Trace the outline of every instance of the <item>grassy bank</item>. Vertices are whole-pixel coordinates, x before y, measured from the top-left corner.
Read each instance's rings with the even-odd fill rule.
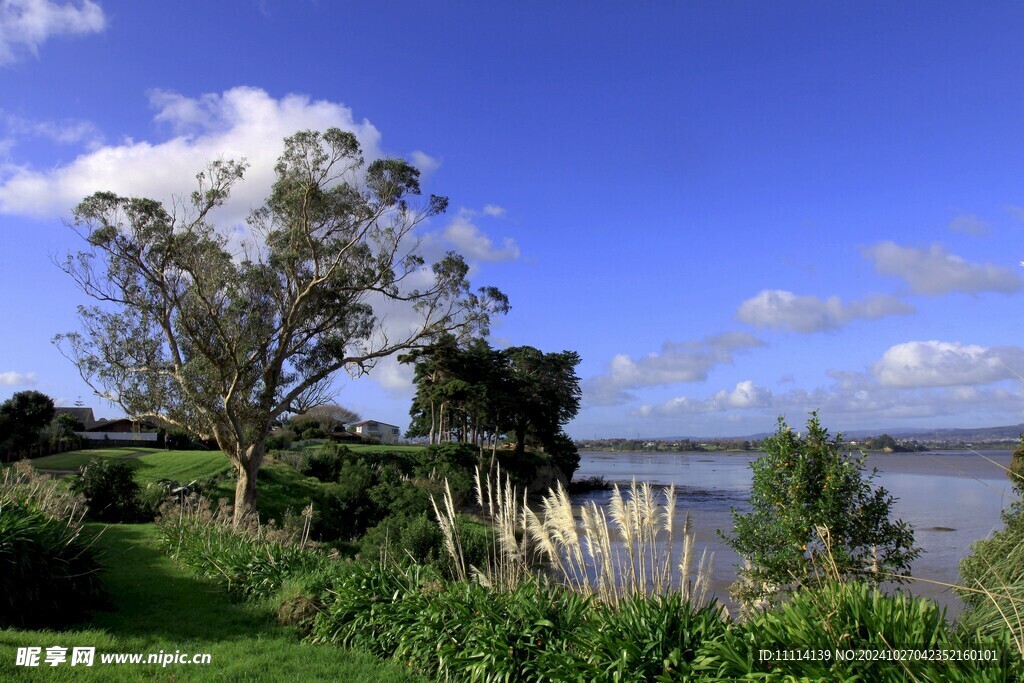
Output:
[[[202,451],[166,450],[154,448],[110,448],[73,451],[35,459],[31,461],[35,469],[43,471],[63,471],[76,470],[95,458],[107,458],[123,460],[135,470],[135,478],[141,484],[162,479],[172,479],[185,482],[217,475],[229,471],[230,465],[224,454],[218,451]]]
[[[288,679],[299,681],[335,681],[340,680],[393,682],[415,680],[398,665],[382,663],[367,654],[300,643],[294,629],[276,625],[270,607],[232,602],[228,596],[205,581],[194,578],[161,553],[154,525],[109,526],[95,543],[105,567],[102,577],[111,598],[110,610],[96,613],[89,624],[58,632],[18,630],[0,630],[0,680],[51,681],[258,681]],[[15,666],[17,647],[54,647],[96,647],[96,663],[90,668],[68,666],[27,668]],[[99,664],[101,653],[155,653],[160,652],[210,653],[212,662],[207,665],[171,664],[164,668],[154,664]]]

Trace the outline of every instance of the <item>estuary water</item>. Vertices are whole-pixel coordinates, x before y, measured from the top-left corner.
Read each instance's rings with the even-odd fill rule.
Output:
[[[1004,468],[1012,458],[1010,450],[956,451],[868,455],[867,464],[879,470],[874,485],[885,487],[895,498],[894,515],[914,526],[916,542],[924,551],[912,566],[912,576],[948,584],[958,582],[957,562],[969,553],[969,545],[1001,527],[1000,512],[1014,499]],[[576,478],[598,476],[627,486],[633,480],[660,486],[675,484],[677,493],[676,529],[681,529],[685,512],[690,513],[698,557],[703,548],[715,553],[712,576],[712,591],[727,603],[728,587],[734,580],[739,557],[719,538],[717,530],[732,531],[731,509],[745,510],[751,484],[750,463],[759,456],[755,453],[649,453],[583,452]],[[929,597],[947,607],[949,616],[956,616],[963,608],[957,596],[941,585],[915,580],[906,586],[916,594]],[[573,497],[578,505],[592,499],[600,505],[608,502],[609,491],[597,491]],[[681,556],[677,538],[676,558]]]

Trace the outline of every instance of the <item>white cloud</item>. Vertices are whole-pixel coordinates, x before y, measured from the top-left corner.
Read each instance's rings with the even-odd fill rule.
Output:
[[[150,94],[156,120],[169,126],[175,136],[160,142],[125,140],[119,144],[102,146],[81,155],[68,164],[51,169],[35,169],[25,166],[7,169],[0,184],[0,212],[45,217],[67,217],[73,207],[84,198],[101,189],[124,195],[145,196],[169,203],[176,197],[188,196],[194,188],[195,174],[216,158],[246,159],[250,164],[245,181],[236,186],[233,197],[218,217],[222,224],[235,225],[243,223],[250,210],[263,202],[274,180],[273,168],[286,136],[303,129],[323,130],[332,126],[353,132],[359,140],[366,159],[380,158],[380,133],[369,121],[356,121],[351,110],[343,105],[293,94],[276,99],[259,88],[235,87],[222,93],[202,95],[196,98],[161,91]]]
[[[98,33],[105,28],[106,21],[102,8],[90,0],[73,3],[57,3],[50,0],[4,0],[0,5],[0,65],[9,64],[19,59],[26,53],[36,55],[40,45],[53,36],[68,34]]]
[[[628,390],[651,386],[707,380],[709,371],[716,366],[732,363],[734,354],[763,346],[763,342],[746,333],[726,333],[696,341],[676,343],[665,342],[660,353],[652,353],[638,359],[633,359],[624,354],[617,355],[610,362],[606,373],[590,379],[583,383],[584,396],[589,403],[599,405],[613,405],[627,401],[632,398]]]
[[[839,329],[855,319],[873,320],[889,316],[913,313],[913,308],[891,296],[876,295],[863,300],[845,303],[838,297],[834,296],[824,300],[813,296],[799,296],[787,290],[763,290],[753,297],[743,302],[737,310],[737,317],[742,321],[760,328],[766,327],[789,330],[802,333],[808,333]]]
[[[669,417],[673,416],[717,412],[738,409],[753,409],[770,407],[772,403],[772,393],[769,389],[755,385],[752,381],[748,380],[738,383],[732,391],[722,390],[705,400],[693,400],[686,397],[677,397],[658,405],[643,405],[635,412],[641,416],[656,415]]]
[[[505,237],[500,248],[495,246],[493,240],[482,232],[471,220],[471,212],[461,212],[443,231],[442,235],[445,240],[455,247],[457,251],[468,258],[483,261],[505,261],[518,259],[521,251],[513,238]]]
[[[948,226],[950,231],[979,236],[988,234],[989,230],[989,225],[977,216],[972,214],[963,214],[954,217]]]
[[[1019,220],[1024,221],[1024,207],[1019,206],[1015,205],[1006,205],[1004,208],[1012,215]]]
[[[490,216],[495,217],[503,217],[506,213],[506,209],[498,205],[492,204],[486,204],[483,208],[483,213]]]
[[[421,171],[421,176],[425,177],[430,175],[438,169],[441,165],[441,160],[431,156],[420,150],[415,150],[410,154],[411,161],[415,167]]]
[[[96,125],[89,121],[74,119],[69,119],[58,121],[31,121],[22,117],[13,115],[5,115],[3,120],[10,143],[9,148],[14,146],[17,139],[26,136],[42,137],[64,145],[74,145],[83,144],[90,148],[97,148],[102,143],[103,137]]]
[[[934,245],[927,249],[900,246],[890,241],[885,241],[867,249],[864,254],[873,261],[877,272],[898,277],[906,281],[913,293],[929,295],[940,295],[955,291],[974,293],[989,291],[1012,293],[1020,290],[1022,286],[1021,279],[1008,269],[988,263],[982,264],[969,263],[960,257],[949,253],[940,245]]]
[[[990,347],[932,340],[934,341],[913,341],[896,345],[888,349],[879,361],[872,365],[871,371],[882,385],[897,387],[922,387],[975,385],[992,383],[1024,374],[1024,350],[1016,347]]]
[[[32,386],[36,384],[37,378],[35,373],[23,373],[12,371],[0,373],[0,385],[5,386]]]
[[[415,394],[414,374],[415,370],[413,365],[399,363],[395,357],[389,357],[381,360],[375,367],[369,375],[394,397],[408,398]]]

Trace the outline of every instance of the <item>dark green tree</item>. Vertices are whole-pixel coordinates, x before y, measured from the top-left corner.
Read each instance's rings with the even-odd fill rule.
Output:
[[[16,393],[0,405],[0,450],[15,451],[32,445],[38,440],[40,432],[49,425],[54,416],[55,409],[53,400],[48,396],[33,389]]]
[[[49,424],[49,435],[52,442],[59,442],[63,440],[76,438],[75,431],[84,431],[84,424],[69,413],[62,413],[54,417]]]
[[[410,412],[412,418],[409,436],[428,436],[430,443],[461,441],[495,449],[500,438],[507,433],[515,440],[517,456],[522,456],[528,443],[537,445],[550,455],[569,478],[575,470],[579,460],[576,446],[561,429],[579,410],[581,393],[575,369],[580,360],[577,352],[544,353],[531,346],[512,347],[502,350],[493,349],[484,339],[475,339],[463,346],[449,338],[433,347],[402,356],[403,361],[415,363],[416,394]]]
[[[781,417],[776,432],[762,443],[765,454],[752,463],[753,477],[749,512],[733,511],[733,534],[721,536],[746,562],[732,591],[744,604],[773,599],[792,590],[828,578],[856,578],[876,583],[906,574],[920,551],[915,545],[912,526],[891,516],[894,499],[884,488],[871,485],[876,469],[865,475],[865,455],[843,454],[841,437],[830,438],[827,429],[823,428],[814,412],[807,423],[807,435],[795,434]]]
[[[506,348],[505,355],[508,360],[505,390],[500,393],[501,400],[498,409],[501,414],[502,425],[516,437],[516,454],[523,454],[528,437],[533,437],[546,449],[552,447],[562,431],[562,427],[577,414],[580,406],[581,392],[575,369],[581,360],[577,352],[544,353],[532,346]]]
[[[470,292],[465,261],[452,252],[429,267],[416,252],[412,232],[421,221],[445,211],[447,199],[436,195],[420,201],[419,171],[401,159],[380,159],[365,164],[355,135],[334,128],[322,133],[305,130],[288,138],[275,169],[277,178],[269,198],[247,220],[256,243],[240,247],[210,221],[244,171],[245,164],[220,160],[198,175],[199,186],[188,205],[169,210],[156,201],[99,192],[84,200],[74,211],[74,223],[88,247],[61,265],[85,293],[104,305],[79,309],[83,331],[59,336],[54,340],[99,395],[120,405],[132,417],[153,417],[216,441],[236,471],[235,522],[255,507],[257,473],[263,461],[269,429],[284,413],[299,413],[322,402],[333,375],[343,369],[355,377],[370,371],[382,357],[426,346],[446,333],[457,338],[485,332],[491,315],[507,310],[507,298],[493,287]],[[398,310],[412,315],[408,323],[391,330],[383,324],[388,313]]]

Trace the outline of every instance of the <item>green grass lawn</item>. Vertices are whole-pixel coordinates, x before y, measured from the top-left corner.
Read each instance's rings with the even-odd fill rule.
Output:
[[[77,469],[93,458],[123,458],[138,453],[158,452],[160,449],[136,448],[106,448],[102,449],[92,449],[78,450],[32,459],[31,462],[36,469],[67,470]]]
[[[229,471],[231,466],[226,456],[220,451],[158,451],[127,461],[136,468],[136,479],[142,484],[160,479],[173,479],[184,483]]]
[[[287,509],[297,513],[313,500],[317,500],[325,484],[313,477],[306,476],[291,466],[284,463],[271,461],[264,464],[260,469],[257,480],[257,497],[256,504],[262,521],[275,520],[282,521]],[[209,499],[216,500],[222,498],[233,500],[235,492],[235,479],[220,481],[217,486],[205,494]]]
[[[111,610],[97,613],[89,624],[61,631],[0,630],[0,680],[41,681],[345,681],[392,682],[418,680],[397,664],[380,662],[367,654],[301,643],[292,629],[275,625],[270,607],[234,602],[211,585],[184,572],[159,550],[157,529],[152,525],[118,525],[107,528],[94,546],[103,552],[104,581],[112,597]],[[65,664],[32,668],[15,666],[17,647],[57,647],[96,647],[95,664],[90,668]],[[210,653],[209,665],[171,664],[162,669],[159,664],[100,664],[100,654],[161,652]]]
[[[390,451],[409,452],[417,452],[423,450],[426,446],[394,445],[389,445],[383,444],[379,445],[373,444],[342,444],[347,446],[353,452],[359,453],[366,452],[386,452]]]
[[[170,451],[154,448],[118,448],[116,449],[93,449],[73,451],[35,459],[31,461],[34,467],[41,470],[72,470],[77,469],[96,457],[122,459],[136,470],[136,479],[142,484],[160,479],[172,479],[186,483],[193,480],[222,473],[231,468],[226,456],[219,451]]]

